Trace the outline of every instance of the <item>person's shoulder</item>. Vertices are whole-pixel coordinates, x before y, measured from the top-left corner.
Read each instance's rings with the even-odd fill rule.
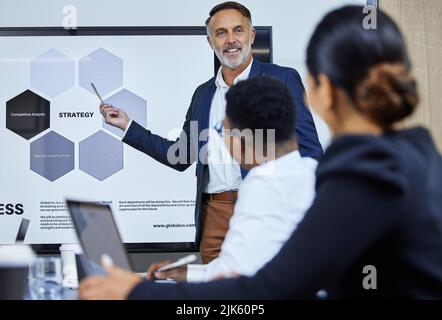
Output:
[[[306,175],[314,175],[316,169],[318,164],[318,161],[310,157],[302,157],[298,149],[278,159],[277,163],[280,165],[279,172],[285,175],[285,172],[289,172],[293,175],[299,173]]]
[[[209,79],[205,82],[199,85],[198,88],[201,88],[208,87],[215,84],[215,76]]]
[[[265,163],[253,168],[249,171],[247,175],[242,182],[240,188],[240,192],[245,193],[254,197],[259,197],[259,195],[269,192],[274,188],[274,182],[276,174],[275,160]]]
[[[196,94],[202,94],[200,93],[204,92],[210,88],[210,87],[215,86],[215,77],[212,77],[212,78],[201,84],[196,88],[195,93]]]
[[[314,170],[316,169],[318,165],[318,161],[316,159],[309,157],[301,157],[300,160],[300,164],[303,166],[314,169]]]
[[[385,186],[397,192],[402,192],[407,186],[407,179],[403,163],[402,158],[395,145],[390,139],[383,137],[379,137],[372,135],[345,135],[335,139],[326,151],[318,166],[317,173],[317,181],[318,185],[326,180],[338,177],[345,177],[353,180],[358,179],[381,186]]]
[[[296,77],[300,79],[299,73],[296,69],[291,67],[283,66],[277,64],[269,63],[259,62],[261,65],[262,74],[265,75],[271,75],[275,77],[278,77],[282,79],[286,79],[288,76],[292,76]]]
[[[310,180],[314,180],[315,176],[315,172],[318,164],[316,160],[308,157],[301,157],[299,151],[295,151],[263,164],[250,170],[247,176],[243,182],[247,185],[252,184],[256,186],[263,187],[265,184],[269,188],[280,185],[281,181],[291,181],[295,184],[300,181]]]

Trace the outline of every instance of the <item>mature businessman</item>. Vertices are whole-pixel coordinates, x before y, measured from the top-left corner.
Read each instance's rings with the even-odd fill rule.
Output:
[[[197,189],[195,215],[196,232],[195,243],[200,250],[203,263],[208,263],[217,257],[229,224],[240,183],[247,173],[234,163],[219,163],[218,159],[228,158],[228,152],[218,134],[210,135],[207,140],[200,138],[200,132],[213,128],[223,119],[225,108],[225,94],[232,85],[246,78],[265,75],[276,78],[286,84],[290,89],[295,102],[297,115],[296,130],[301,155],[318,159],[323,153],[320,145],[311,113],[304,103],[304,88],[298,73],[294,69],[263,63],[253,58],[251,47],[254,41],[256,32],[253,26],[250,11],[241,4],[234,2],[226,2],[218,5],[212,9],[206,22],[208,43],[220,61],[221,66],[216,76],[199,86],[194,93],[188,110],[180,137],[175,141],[170,141],[147,130],[134,121],[130,120],[125,112],[110,105],[101,105],[100,110],[107,123],[126,131],[123,141],[160,162],[179,171],[184,171],[196,161]],[[172,154],[181,160],[177,162],[170,159]]]

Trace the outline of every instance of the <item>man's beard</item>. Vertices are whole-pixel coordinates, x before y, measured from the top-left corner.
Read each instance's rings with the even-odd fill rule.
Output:
[[[249,43],[241,48],[241,55],[240,59],[236,61],[232,61],[225,57],[224,58],[224,53],[225,49],[215,50],[214,51],[221,63],[231,69],[236,69],[242,65],[246,59],[251,50],[251,46],[252,44],[250,40]],[[240,48],[237,46],[231,46],[226,49],[227,50],[235,48]]]

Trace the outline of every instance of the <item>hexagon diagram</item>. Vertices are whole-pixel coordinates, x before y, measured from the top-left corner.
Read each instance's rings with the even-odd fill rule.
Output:
[[[79,65],[79,85],[83,88],[92,93],[91,82],[94,83],[99,93],[104,96],[123,85],[123,60],[103,48],[99,48],[80,60]]]
[[[134,120],[141,125],[145,127],[147,126],[147,105],[146,100],[131,92],[128,90],[124,89],[104,100],[105,102],[123,110],[128,114],[129,118]],[[106,124],[103,117],[103,128],[104,128],[121,137],[125,136],[124,135],[124,131],[120,129],[110,125]]]
[[[80,170],[81,170],[95,178],[102,181],[119,171],[123,168],[123,143],[103,131],[99,131],[80,142],[79,147]]]
[[[49,128],[50,124],[50,102],[30,90],[27,90],[6,102],[6,125],[7,129],[28,140],[38,134]]]
[[[51,49],[31,61],[31,86],[52,98],[55,97],[74,86],[75,76],[75,64],[73,59],[54,49]]]
[[[74,169],[74,143],[66,138],[53,131],[51,131],[30,144],[30,169],[40,175],[44,177],[50,181],[54,181]]]

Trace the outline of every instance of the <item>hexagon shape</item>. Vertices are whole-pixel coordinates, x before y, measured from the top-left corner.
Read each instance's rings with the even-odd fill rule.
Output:
[[[123,168],[123,143],[103,131],[99,131],[80,142],[79,148],[80,168],[84,172],[101,181],[109,177],[119,171]]]
[[[40,175],[44,177],[50,181],[54,181],[74,169],[74,143],[68,139],[53,131],[51,131],[30,144],[30,169]]]
[[[147,102],[142,98],[128,90],[124,89],[104,100],[105,102],[123,110],[127,113],[130,119],[134,120],[141,125],[145,127],[147,126]],[[103,128],[104,128],[121,137],[125,136],[124,135],[124,131],[120,129],[110,125],[106,124],[103,117]]]
[[[123,82],[123,60],[103,48],[99,48],[80,60],[79,65],[79,85],[83,88],[92,93],[94,93],[91,87],[91,82],[94,83],[99,93],[103,96],[105,96],[114,90],[122,86]]]
[[[50,97],[55,97],[74,86],[75,78],[75,64],[73,59],[54,49],[51,49],[31,61],[31,86],[35,88]]]
[[[37,94],[29,90],[27,90],[6,102],[6,125],[7,129],[28,140],[38,134],[49,128],[50,124],[50,102]]]

